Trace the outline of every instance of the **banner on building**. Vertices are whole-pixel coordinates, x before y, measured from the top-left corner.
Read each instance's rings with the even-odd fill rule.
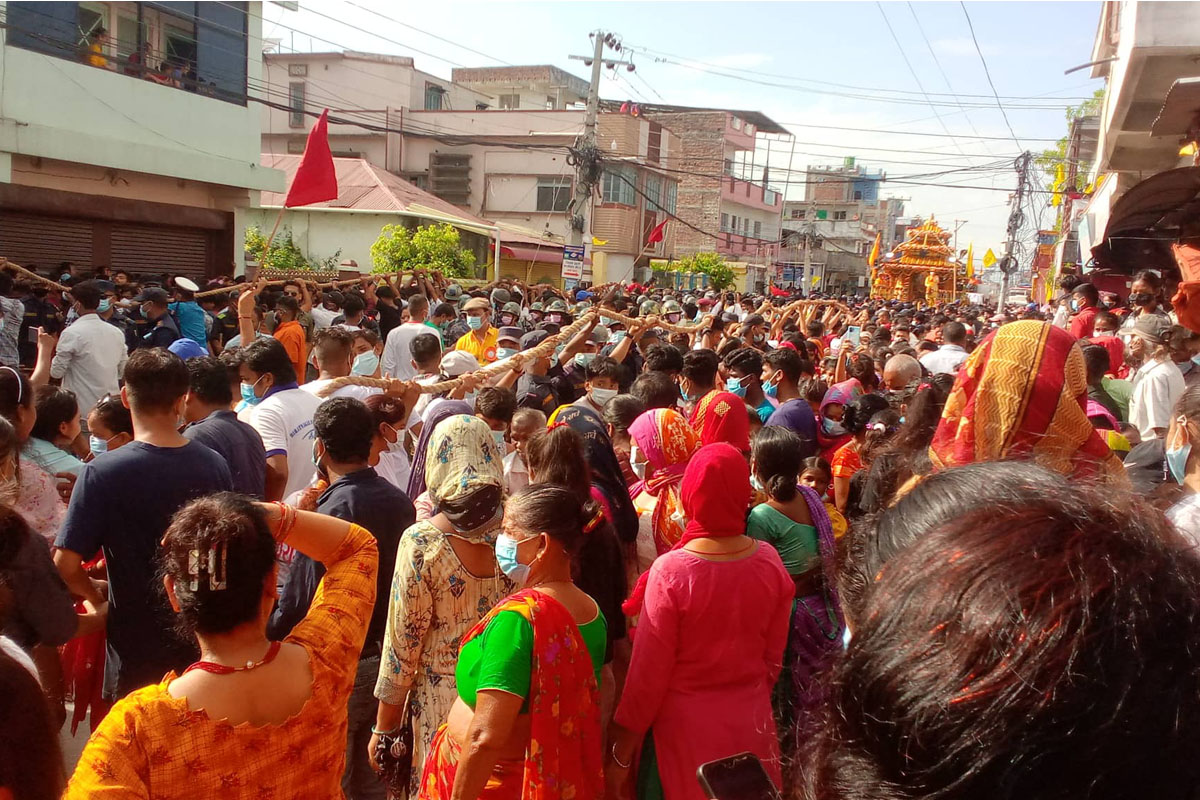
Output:
[[[585,255],[585,246],[564,246],[562,259],[561,276],[564,280],[572,280],[577,281],[582,279]]]

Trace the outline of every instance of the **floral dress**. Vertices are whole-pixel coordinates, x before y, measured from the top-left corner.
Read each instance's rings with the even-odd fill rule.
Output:
[[[378,699],[397,706],[410,691],[409,710],[414,737],[414,757],[408,797],[416,799],[423,766],[438,728],[446,721],[457,694],[455,672],[461,640],[492,608],[513,591],[513,583],[497,570],[496,576],[479,577],[467,572],[452,549],[448,537],[427,519],[410,526],[401,539],[392,586],[382,659],[375,694]],[[495,530],[483,534],[484,541],[492,541],[499,532],[499,518]]]

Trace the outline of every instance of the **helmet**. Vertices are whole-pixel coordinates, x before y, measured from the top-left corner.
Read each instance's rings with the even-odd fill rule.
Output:
[[[659,304],[651,300],[646,300],[639,305],[639,314],[642,316],[650,316],[660,314],[660,309]]]
[[[546,309],[547,312],[561,312],[566,313],[568,310],[565,302],[561,299],[554,299]]]
[[[521,307],[515,302],[511,301],[504,304],[502,308],[502,312],[518,315],[521,313]]]
[[[532,311],[542,312],[544,309],[542,302],[536,301],[531,303],[529,308],[531,312]]]
[[[511,297],[508,291],[502,288],[494,288],[491,293],[490,297],[493,304],[496,305],[502,305],[510,301]]]
[[[644,293],[637,298],[637,303],[640,305],[646,302],[649,299]]]
[[[574,308],[573,313],[577,315],[581,314],[587,311],[591,306],[590,301],[585,300],[576,304]]]
[[[445,298],[447,301],[452,303],[457,301],[462,298],[463,293],[462,288],[456,284],[450,284],[445,291]]]
[[[663,305],[662,309],[664,314],[675,313],[682,313],[682,308],[678,302],[673,299],[668,299]]]
[[[682,301],[685,305],[689,303],[694,304],[696,303],[696,299],[693,295],[689,294],[684,296]]]

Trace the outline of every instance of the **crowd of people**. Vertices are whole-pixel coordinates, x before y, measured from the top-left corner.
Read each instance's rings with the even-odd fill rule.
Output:
[[[1191,798],[1200,772],[1192,742],[1200,730],[1200,666],[1190,656],[1200,614],[1200,338],[1175,322],[1160,275],[1141,272],[1123,299],[1068,274],[1051,303],[1003,308],[962,301],[939,306],[860,298],[790,298],[623,283],[569,290],[506,281],[470,288],[435,273],[370,277],[336,288],[298,279],[253,282],[81,271],[66,263],[47,281],[0,274],[0,787],[19,800],[59,797],[327,797],[456,800],[524,798],[703,798],[699,766],[749,752],[784,796],[818,800],[898,798]],[[64,765],[57,740],[68,715],[91,734],[77,765]]]

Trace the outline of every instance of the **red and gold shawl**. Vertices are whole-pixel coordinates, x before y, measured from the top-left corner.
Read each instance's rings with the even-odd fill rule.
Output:
[[[749,421],[745,402],[735,394],[726,391],[712,390],[699,400],[692,412],[689,422],[698,435],[702,446],[718,442],[729,443],[743,453],[749,453]]]
[[[1029,459],[1064,475],[1124,485],[1125,470],[1090,423],[1084,410],[1087,398],[1086,366],[1080,349],[1070,333],[1043,322],[1029,320],[1006,324],[985,339],[966,361],[957,378],[928,452],[936,469],[976,462],[1007,459]]]
[[[514,797],[523,800],[596,800],[604,795],[604,782],[598,689],[591,657],[577,625],[567,609],[556,600],[536,590],[526,589],[511,595],[499,603],[463,637],[463,644],[482,634],[494,617],[505,610],[519,613],[529,621],[534,631],[533,662],[529,699],[531,738],[522,770],[497,764],[482,796],[491,800]],[[420,797],[441,800],[451,796],[458,759],[443,758],[445,726],[436,738],[422,776]]]

